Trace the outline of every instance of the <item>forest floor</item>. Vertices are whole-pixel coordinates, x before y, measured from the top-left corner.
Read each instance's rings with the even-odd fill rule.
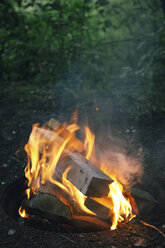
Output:
[[[137,220],[127,224],[113,231],[109,230],[107,231],[87,233],[59,233],[36,229],[27,225],[23,222],[18,223],[11,219],[0,207],[0,246],[5,248],[14,247],[54,248],[82,247],[109,247],[113,248],[118,247],[136,247],[161,248],[165,247],[165,238],[159,232],[152,228],[144,225]],[[32,124],[38,122],[44,123],[48,119],[53,116],[56,110],[51,98],[43,98],[42,94],[35,99],[28,99],[24,100],[19,97],[16,98],[2,95],[0,113],[1,120],[0,141],[1,160],[0,163],[0,193],[2,194],[4,189],[17,178],[23,175],[24,171],[25,162],[23,158],[25,154],[23,150],[31,131]],[[139,122],[135,124],[138,134],[138,139],[145,151],[144,159],[146,166],[144,178],[150,178],[150,189],[159,202],[159,195],[163,203],[165,188],[165,154],[164,150],[165,144],[165,120],[164,116],[160,115],[152,119]],[[148,212],[143,216],[143,220],[155,226],[165,233],[165,208],[162,202],[158,207],[148,214]],[[122,124],[120,124],[122,129]]]

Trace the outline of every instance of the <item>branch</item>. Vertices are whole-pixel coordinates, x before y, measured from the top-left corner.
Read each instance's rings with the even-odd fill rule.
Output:
[[[156,227],[141,220],[140,221],[143,225],[148,226],[156,230],[165,238],[165,234],[160,230]]]
[[[97,43],[96,46],[101,45],[107,45],[115,43],[126,42],[134,41],[138,42],[136,41],[141,41],[141,39],[139,38],[134,39],[132,38],[128,38],[130,39],[116,40],[110,41],[102,43]]]

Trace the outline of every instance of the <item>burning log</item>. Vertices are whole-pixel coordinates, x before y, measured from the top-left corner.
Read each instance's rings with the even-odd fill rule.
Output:
[[[72,218],[72,214],[67,204],[63,203],[60,199],[53,195],[45,193],[38,192],[36,196],[32,199],[29,200],[25,200],[23,204],[25,207],[25,208],[29,207],[33,209],[38,209],[44,212],[58,216],[63,217],[67,219],[71,219]]]
[[[83,143],[72,134],[73,130],[75,130],[75,131],[80,128],[75,126],[71,126],[70,130],[69,130],[63,125],[59,122],[53,118],[51,118],[46,124],[44,127],[39,127],[37,123],[33,127],[32,135],[30,137],[28,142],[34,149],[34,139],[38,137],[39,135],[44,141],[44,143],[41,142],[38,146],[37,148],[41,154],[43,153],[43,149],[50,150],[51,150],[51,144],[55,143],[58,144],[59,142],[59,147],[69,136],[69,144],[67,144],[65,148],[63,153],[66,154],[69,152],[77,151],[81,153],[84,149],[84,147]],[[44,140],[43,138],[44,136]]]
[[[34,199],[30,200],[32,201],[32,205],[31,206],[35,207],[35,203],[39,204],[39,209],[44,209],[42,210],[48,211],[46,207],[45,209],[45,205],[43,206],[42,207],[42,202],[45,200],[47,200],[45,196],[47,195],[51,195],[61,200],[63,203],[64,204],[68,206],[72,214],[77,216],[84,215],[82,216],[90,215],[90,217],[93,212],[97,216],[103,220],[107,220],[108,216],[109,218],[110,209],[102,204],[96,201],[96,200],[89,197],[86,197],[84,204],[84,206],[90,210],[90,211],[92,211],[87,214],[83,209],[80,209],[79,203],[75,201],[57,186],[49,182],[48,181],[45,185],[41,185],[41,186],[38,193],[37,194]],[[35,200],[36,196],[38,198],[44,198],[41,200]],[[49,212],[53,212],[52,211],[50,206]],[[69,217],[68,215],[65,217]],[[41,207],[40,205],[41,203]]]
[[[132,207],[129,201],[129,195],[125,199],[123,187],[114,176],[114,180],[111,178],[109,173],[105,174],[102,170],[106,169],[102,163],[102,161],[98,159],[94,152],[94,143],[95,137],[88,127],[85,127],[85,135],[84,145],[74,134],[79,128],[77,124],[62,125],[52,118],[47,124],[40,128],[38,124],[34,124],[29,140],[25,147],[28,157],[28,163],[25,169],[25,175],[28,180],[28,188],[26,191],[29,203],[26,205],[32,208],[38,208],[39,210],[55,216],[59,216],[74,223],[85,221],[84,225],[87,225],[104,220],[109,225],[112,218],[112,223],[111,230],[115,229],[118,223],[122,221],[131,219],[136,216],[133,214]]]
[[[69,182],[70,182],[83,194],[87,196],[94,197],[100,197],[107,196],[109,192],[109,184],[113,182],[113,181],[110,177],[105,174],[100,170],[87,161],[82,155],[77,152],[71,153],[70,154],[57,164],[56,169],[54,174],[54,178],[57,180],[62,180],[64,174],[68,167],[69,169],[67,173],[66,178]],[[53,189],[53,184],[49,184],[49,187],[42,185],[40,189],[38,190],[42,191],[53,194],[54,196]]]
[[[108,218],[109,209],[89,198],[88,197],[85,204],[92,210],[94,210],[96,215],[94,215],[85,212],[79,209],[78,203],[74,202],[72,198],[68,197],[61,189],[54,185],[54,189],[53,193],[57,196],[51,194],[45,193],[39,191],[33,198],[28,200],[24,200],[22,206],[26,211],[29,215],[41,217],[48,220],[53,223],[53,222],[61,224],[68,224],[73,226],[78,231],[84,230],[88,231],[95,230],[93,231],[109,229],[109,226],[111,222]],[[47,183],[47,190],[50,186],[50,183]],[[43,189],[45,190],[45,186]]]
[[[93,212],[102,219],[106,220],[108,218],[110,211],[110,209],[103,205],[97,202],[89,197],[88,196],[85,202],[85,205],[87,208]]]
[[[94,166],[81,155],[77,153],[70,153],[69,156],[69,162],[71,162],[72,167],[68,173],[67,175],[67,179],[80,191],[85,195],[92,197],[100,197],[107,196],[109,192],[109,184],[113,182],[113,180],[96,167]]]
[[[67,148],[68,150],[72,151],[76,150],[80,152],[81,153],[83,151],[84,147],[83,143],[72,134],[71,133],[67,128],[58,121],[53,118],[52,118],[47,122],[47,126],[53,130],[54,130],[57,135],[58,133],[59,138],[64,141],[68,135],[71,135],[70,144]]]
[[[25,209],[29,216],[31,216],[32,221],[39,218],[39,222],[40,224],[44,221],[48,220],[50,223],[54,224],[58,228],[56,229],[63,227],[64,231],[69,231],[73,230],[78,232],[83,231],[85,230],[86,232],[90,231],[99,231],[109,229],[109,225],[111,224],[106,221],[100,219],[99,216],[93,216],[81,215],[84,214],[78,215],[72,214],[68,206],[67,206],[55,196],[51,196],[47,194],[43,193],[39,193],[33,199],[29,200],[24,200],[22,207]],[[60,224],[60,227],[58,227],[58,224]],[[65,226],[66,224],[66,228],[65,230]]]
[[[55,119],[53,118],[52,118],[47,122],[47,126],[48,126],[54,130],[57,130],[61,125],[61,123]]]
[[[68,152],[70,158],[68,162],[72,165],[72,167],[67,176],[67,179],[75,186],[85,195],[93,197],[98,197],[107,196],[109,191],[109,184],[113,182],[113,180],[96,167],[89,163],[89,161],[85,160],[81,154]],[[65,137],[69,131],[65,128],[57,121],[53,118],[52,118],[48,121],[47,125],[57,132],[58,134],[58,128],[59,130],[62,126],[64,130],[60,133],[60,137],[66,138]],[[79,148],[79,152],[82,152],[84,147],[83,143],[79,140],[73,135],[73,137],[72,144],[76,144],[76,148],[75,149]],[[62,173],[64,172],[63,170]]]
[[[60,146],[69,135],[70,141],[68,146],[64,150],[64,154],[57,164],[53,177],[57,180],[61,180],[66,169],[70,166],[70,169],[67,174],[67,180],[71,182],[77,189],[85,195],[92,197],[100,197],[107,196],[109,192],[109,184],[113,182],[112,179],[83,157],[79,151],[81,151],[83,145],[81,141],[79,140],[63,126],[57,121],[52,119],[46,124],[50,127],[55,129],[49,130],[42,128],[36,127],[38,126],[33,127],[33,136],[30,136],[29,141],[30,145],[33,146],[33,139],[35,139],[35,136],[39,134],[41,136],[45,137],[44,143],[40,143],[38,148],[41,154],[46,151],[48,160],[51,153],[51,143],[47,149],[47,147],[45,139],[52,142],[52,143],[56,142],[57,146],[61,147]],[[78,148],[77,152],[74,150]]]

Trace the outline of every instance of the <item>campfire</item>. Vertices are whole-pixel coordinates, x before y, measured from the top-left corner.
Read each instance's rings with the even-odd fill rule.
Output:
[[[133,196],[131,196],[129,188],[124,186],[117,173],[109,169],[104,161],[95,151],[95,136],[91,131],[88,126],[82,128],[76,123],[72,121],[77,118],[72,118],[71,124],[63,123],[63,124],[52,118],[43,127],[38,124],[34,124],[28,142],[25,147],[28,159],[27,165],[25,169],[25,175],[28,187],[26,191],[27,199],[25,199],[19,209],[19,214],[24,218],[30,218],[29,209],[33,209],[45,212],[52,216],[58,216],[63,222],[71,223],[75,226],[81,225],[86,226],[92,226],[96,225],[104,229],[108,228],[112,230],[116,229],[119,223],[124,223],[128,222],[138,214],[138,209]],[[77,138],[83,135],[83,138]]]

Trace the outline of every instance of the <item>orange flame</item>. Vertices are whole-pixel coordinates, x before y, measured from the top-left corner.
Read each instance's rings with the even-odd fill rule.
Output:
[[[85,155],[86,159],[87,159],[89,160],[92,154],[92,153],[94,146],[95,137],[94,135],[86,125],[85,129],[85,133],[86,135],[84,143],[84,149],[86,152],[86,157]]]
[[[63,184],[67,189],[69,193],[73,200],[74,201],[80,204],[79,205],[79,206],[81,210],[89,214],[94,215],[95,215],[92,211],[87,208],[84,204],[87,197],[80,192],[68,179],[67,181],[67,175],[69,171],[71,168],[71,166],[69,166],[65,171],[62,177],[62,182]]]
[[[26,191],[27,199],[30,199],[30,189],[29,187]]]
[[[34,124],[32,130],[29,140],[25,147],[26,152],[28,157],[28,163],[25,169],[25,175],[28,180],[28,188],[26,192],[29,200],[31,191],[34,194],[36,194],[42,184],[44,184],[48,181],[56,185],[73,199],[82,211],[89,215],[96,215],[92,211],[87,208],[84,204],[87,197],[80,192],[67,178],[68,173],[72,167],[72,165],[68,166],[64,171],[60,182],[55,176],[56,174],[56,167],[61,158],[65,158],[68,153],[80,148],[83,143],[75,137],[75,132],[81,128],[77,124],[73,124],[69,125],[64,124],[59,127],[55,130],[50,129],[45,126],[40,128],[38,124]],[[106,174],[112,178],[115,181],[109,185],[109,193],[107,197],[101,198],[93,198],[103,205],[104,205],[110,209],[110,215],[112,220],[112,224],[111,229],[114,230],[119,222],[132,220],[131,219],[136,216],[132,212],[132,207],[128,196],[127,198],[123,195],[124,190],[122,184],[120,184],[116,178],[116,175],[111,175],[111,173],[107,172],[104,163],[98,159],[97,162],[97,166]],[[94,153],[94,147],[95,137],[88,127],[85,127],[84,153],[87,160],[90,160],[93,155],[95,162],[98,157]],[[26,214],[25,211],[20,208],[19,211],[20,215],[25,218]]]
[[[113,203],[113,213],[111,230],[112,230],[116,229],[118,222],[122,222],[123,221],[127,218],[129,218],[129,221],[136,216],[132,212],[132,208],[130,203],[123,195],[123,187],[117,180],[113,180],[115,181],[109,186],[110,190],[108,197],[109,197],[112,199]]]
[[[24,218],[28,218],[28,214],[27,216],[26,212],[24,208],[23,210],[21,206],[18,211],[21,217]]]

